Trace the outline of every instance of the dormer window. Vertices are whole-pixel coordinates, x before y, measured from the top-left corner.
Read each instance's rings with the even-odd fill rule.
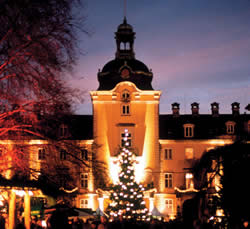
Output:
[[[183,125],[184,129],[184,137],[186,138],[190,138],[194,136],[194,125],[192,124],[185,124]]]
[[[59,128],[59,136],[62,137],[66,137],[68,134],[68,126],[64,124],[61,124]]]
[[[227,123],[226,121],[226,130],[227,134],[234,134],[235,132],[235,127],[236,123],[232,121],[228,121]]]

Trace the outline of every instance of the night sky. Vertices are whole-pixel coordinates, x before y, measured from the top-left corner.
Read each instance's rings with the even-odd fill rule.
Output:
[[[137,59],[145,63],[154,75],[152,84],[154,89],[163,91],[160,102],[160,114],[171,113],[171,103],[176,102],[180,103],[180,113],[191,114],[191,103],[196,102],[200,103],[200,113],[210,113],[210,104],[217,101],[220,105],[220,113],[231,113],[231,103],[240,102],[241,113],[246,112],[245,107],[250,101],[250,0],[127,0],[127,22],[133,26],[136,36],[134,47]],[[80,59],[74,73],[75,79],[73,85],[86,90],[85,101],[77,109],[77,114],[92,114],[92,109],[90,97],[88,91],[98,89],[97,72],[109,61],[114,59],[116,48],[114,37],[118,25],[122,23],[124,15],[124,0],[85,0],[86,4],[82,12],[86,19],[85,26],[91,35],[81,37],[81,47],[85,53]]]

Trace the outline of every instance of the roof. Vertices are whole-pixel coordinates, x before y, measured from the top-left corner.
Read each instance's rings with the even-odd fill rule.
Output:
[[[242,133],[246,133],[246,122],[250,119],[250,115],[245,114],[236,116],[229,114],[221,114],[215,117],[211,115],[207,114],[203,114],[193,115],[191,114],[175,116],[171,114],[159,115],[159,139],[184,139],[184,129],[183,124],[194,124],[194,136],[190,139],[213,139],[227,134],[226,127],[226,122],[231,121],[236,122],[235,129],[235,135],[242,135]]]
[[[114,88],[117,84],[123,81],[129,81],[134,83],[139,89],[144,90],[153,90],[151,83],[152,81],[153,76],[152,72],[150,72],[147,66],[142,62],[134,58],[130,59],[120,59],[116,58],[116,59],[110,61],[103,67],[102,71],[98,73],[98,76],[99,86],[98,90],[110,90]],[[129,77],[125,78],[125,79],[121,77],[121,72],[125,67],[129,72]]]

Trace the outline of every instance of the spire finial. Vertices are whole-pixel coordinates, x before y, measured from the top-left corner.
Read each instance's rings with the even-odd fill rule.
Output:
[[[126,17],[127,12],[125,11],[127,11],[126,7],[127,9],[127,2],[128,1],[124,0],[124,20]]]

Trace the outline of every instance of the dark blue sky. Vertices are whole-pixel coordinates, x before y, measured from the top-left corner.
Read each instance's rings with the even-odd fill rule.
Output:
[[[200,113],[210,113],[210,104],[215,101],[220,103],[220,113],[231,113],[231,103],[240,101],[241,113],[245,112],[245,107],[250,101],[250,0],[127,0],[127,22],[133,26],[136,33],[135,48],[136,58],[144,62],[154,72],[153,89],[162,91],[160,107],[160,113],[171,113],[171,103],[176,102],[180,103],[181,113],[190,113],[190,104],[197,101],[200,105]],[[87,17],[86,28],[91,34],[89,37],[85,36],[81,38],[81,47],[86,54],[80,59],[74,73],[77,78],[72,84],[88,91],[96,90],[98,86],[97,73],[109,60],[113,59],[116,49],[114,35],[118,25],[123,22],[124,10],[124,0],[86,0],[86,5],[81,13]],[[77,113],[90,114],[92,108],[89,94],[87,92],[84,104],[78,106]]]

